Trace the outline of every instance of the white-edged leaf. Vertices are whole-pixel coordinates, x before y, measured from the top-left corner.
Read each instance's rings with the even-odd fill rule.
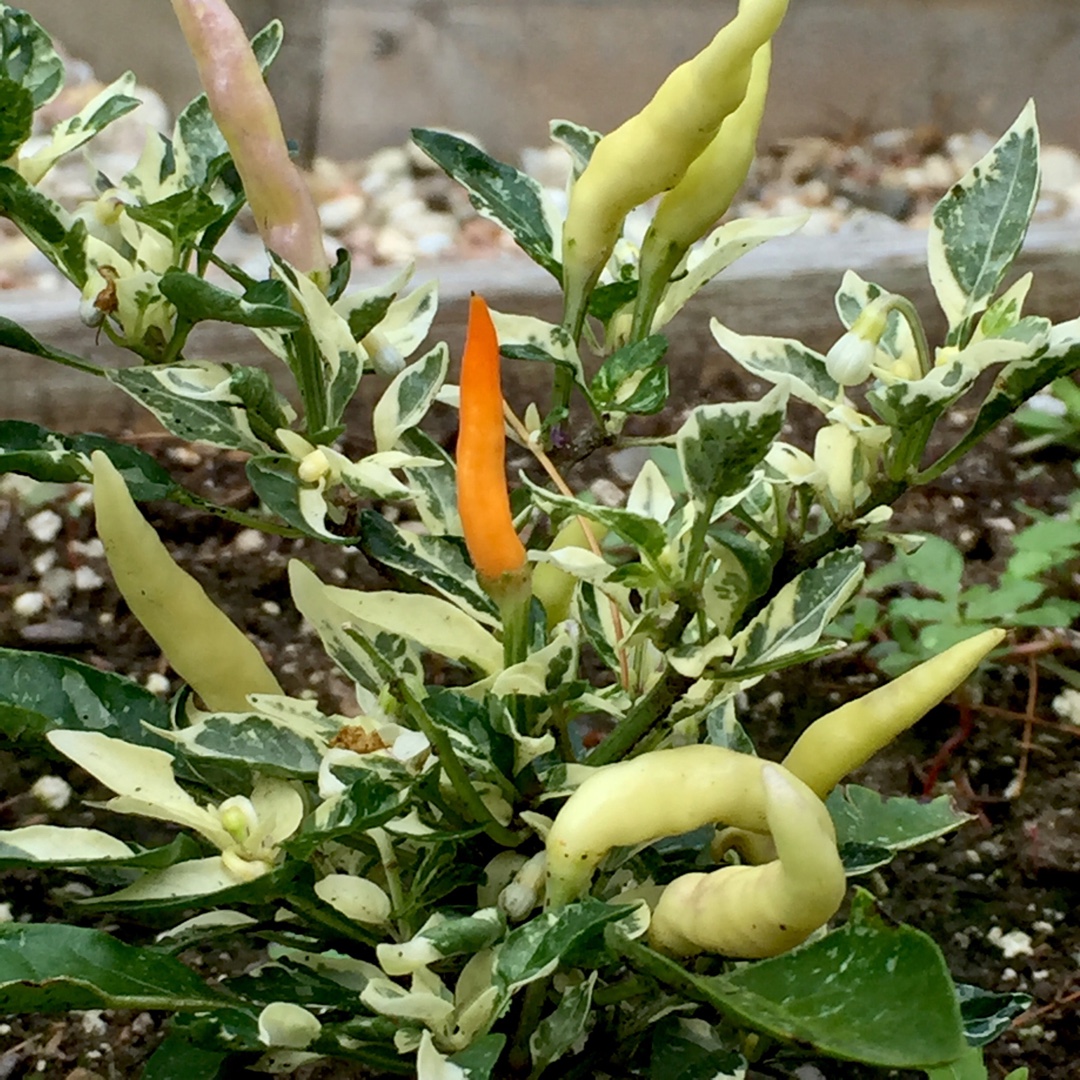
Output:
[[[439,343],[436,347],[415,363],[408,366],[396,375],[374,408],[371,416],[377,451],[389,451],[397,448],[398,440],[405,431],[419,424],[434,401],[445,380],[449,365],[449,353],[445,343]]]
[[[676,434],[676,445],[687,490],[696,504],[711,511],[718,499],[732,495],[742,489],[780,431],[785,419],[788,395],[786,386],[776,386],[760,401],[706,405],[695,408]]]
[[[653,334],[668,323],[700,289],[739,258],[769,239],[794,233],[805,224],[808,215],[794,215],[785,217],[740,219],[725,223],[717,228],[697,247],[692,250],[685,262],[685,273],[672,282],[666,290],[652,323]]]
[[[773,383],[786,385],[793,396],[814,406],[825,414],[836,405],[841,392],[840,386],[827,373],[824,356],[808,348],[794,339],[737,334],[714,318],[709,325],[714,339],[744,369]]]
[[[379,925],[387,924],[391,913],[391,902],[389,897],[379,885],[371,880],[353,875],[337,873],[324,876],[315,883],[314,891],[320,899],[348,918],[361,923]]]
[[[675,500],[661,471],[653,459],[648,459],[642,467],[628,495],[626,507],[627,511],[653,520],[664,525],[670,517],[675,505]]]
[[[136,854],[128,845],[106,833],[94,829],[41,824],[0,831],[0,862],[10,857],[61,864],[130,859]]]
[[[1039,138],[1034,102],[1029,101],[1015,122],[992,149],[942,198],[933,211],[928,244],[928,263],[932,284],[950,326],[950,343],[961,343],[974,316],[986,308],[1023,243],[1038,196],[1040,183]]]

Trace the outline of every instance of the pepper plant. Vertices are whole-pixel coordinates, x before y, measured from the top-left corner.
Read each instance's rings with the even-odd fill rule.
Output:
[[[1039,193],[1038,135],[1032,105],[934,211],[928,267],[950,331],[932,351],[911,302],[849,272],[838,285],[838,344],[824,356],[793,340],[738,334],[714,318],[712,336],[751,375],[774,385],[760,400],[700,404],[652,441],[675,452],[674,477],[648,460],[617,509],[582,498],[566,480],[579,460],[622,443],[629,418],[662,413],[670,390],[663,329],[693,295],[749,249],[799,228],[798,218],[715,223],[747,173],[767,85],[770,43],[788,4],[749,0],[698,57],[677,69],[642,112],[606,137],[564,120],[551,130],[575,161],[566,221],[534,180],[452,134],[417,129],[414,140],[566,290],[560,325],[473,302],[459,384],[442,343],[417,356],[436,309],[433,285],[406,294],[407,269],[377,289],[350,293],[348,255],[328,261],[260,75],[282,41],[276,22],[247,44],[222,0],[173,0],[209,90],[181,113],[170,137],[150,132],[138,167],[71,211],[39,189],[50,165],[135,105],[126,74],[30,154],[31,115],[59,91],[64,71],[45,32],[23,11],[1,4],[4,165],[0,167],[0,210],[79,288],[87,326],[130,352],[132,363],[108,371],[0,321],[2,344],[113,382],[179,437],[243,452],[261,510],[242,514],[183,489],[155,459],[106,437],[0,422],[0,466],[45,480],[92,481],[99,529],[117,586],[187,685],[167,705],[128,679],[51,654],[0,649],[0,730],[10,743],[44,746],[79,764],[115,793],[106,808],[176,824],[176,839],[153,849],[101,830],[35,825],[0,833],[3,867],[65,867],[94,884],[67,924],[13,923],[0,927],[0,1009],[38,1012],[99,1006],[161,1009],[173,1015],[147,1076],[231,1075],[242,1065],[283,1073],[320,1056],[419,1077],[747,1075],[757,1061],[779,1070],[822,1055],[943,1077],[983,1077],[982,1049],[1027,1002],[952,982],[939,949],[919,928],[890,925],[855,879],[968,820],[943,797],[925,804],[840,781],[957,687],[1004,635],[991,627],[814,722],[777,764],[756,758],[741,695],[770,671],[798,671],[822,652],[821,635],[863,580],[861,541],[887,530],[891,504],[910,487],[935,479],[1030,396],[1080,365],[1080,320],[1059,324],[1021,313],[1029,278],[1002,289]],[[298,560],[288,568],[294,602],[355,689],[355,708],[337,716],[283,692],[272,669],[155,538],[136,503],[164,497],[269,531],[354,546],[411,588],[368,592],[325,583]],[[293,378],[299,413],[257,364],[208,362],[188,353],[190,331],[208,319],[242,325]],[[268,248],[268,272],[257,279],[215,253],[246,197]],[[346,408],[362,379],[384,378],[370,421],[374,451],[354,461],[339,449]],[[209,985],[176,956],[208,942],[259,949],[256,965]],[[502,399],[500,357],[549,366],[552,398],[538,407]],[[939,419],[990,368],[997,371],[969,429],[944,450],[927,451]],[[822,418],[812,455],[781,440],[790,401],[808,403]],[[151,946],[79,924],[106,912],[161,930]],[[456,461],[422,427],[432,409],[461,408]],[[665,191],[640,251],[620,230],[627,210]],[[506,485],[506,430],[536,462]],[[432,683],[430,656],[451,676]],[[394,521],[372,505],[398,503]]]

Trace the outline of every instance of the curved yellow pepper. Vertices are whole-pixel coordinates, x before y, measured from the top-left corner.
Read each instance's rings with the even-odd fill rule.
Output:
[[[576,337],[584,317],[587,298],[612,251],[625,215],[635,206],[676,185],[713,138],[724,119],[738,108],[746,94],[753,56],[777,30],[787,9],[788,0],[742,0],[738,13],[699,54],[672,71],[651,100],[641,111],[599,141],[588,165],[573,187],[563,233],[563,284],[566,301],[564,323]]]
[[[175,563],[165,546],[137,508],[120,474],[105,453],[95,451],[92,458],[96,523],[114,579],[129,608],[165,654],[176,673],[192,687],[210,711],[241,712],[249,708],[246,698],[249,693],[282,694],[281,688],[256,647],[209,598],[199,583]]]
[[[653,913],[648,935],[652,946],[682,957],[705,951],[746,959],[774,956],[795,947],[836,914],[846,890],[846,876],[837,848],[834,826],[823,803],[777,765],[765,764],[761,772],[768,828],[779,857],[761,866],[730,866],[708,873],[689,873],[674,880],[663,891]]]

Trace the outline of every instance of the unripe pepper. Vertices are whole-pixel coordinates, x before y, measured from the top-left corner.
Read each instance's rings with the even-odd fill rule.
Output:
[[[281,688],[254,645],[207,596],[202,586],[175,563],[165,546],[137,508],[120,473],[105,454],[96,450],[92,456],[96,525],[116,584],[130,609],[165,654],[175,671],[193,688],[210,711],[241,712],[249,709],[246,698],[249,693],[281,695]]]
[[[730,866],[708,873],[689,873],[674,880],[665,888],[654,910],[648,933],[652,946],[682,957],[705,951],[746,959],[774,956],[797,946],[837,912],[846,890],[846,876],[837,848],[834,826],[823,803],[777,765],[764,764],[761,771],[768,828],[779,857],[761,866]]]
[[[745,99],[724,121],[714,138],[690,166],[680,181],[663,196],[642,244],[639,265],[640,286],[635,305],[632,338],[644,337],[649,333],[654,314],[671,275],[687,252],[729,208],[737,192],[745,181],[754,159],[757,137],[765,106],[771,65],[771,42],[767,42],[754,53]]]
[[[543,603],[549,628],[563,621],[569,616],[571,601],[577,578],[553,563],[541,562],[532,568],[532,595]],[[586,534],[586,528],[591,530],[594,540],[601,541],[608,531],[605,526],[574,516],[565,523],[548,547],[547,551],[556,551],[568,548],[588,549],[592,546]]]
[[[467,548],[482,582],[490,586],[526,572],[526,552],[513,524],[505,471],[505,434],[498,339],[485,300],[473,293],[470,302],[468,325],[460,379],[460,423],[456,451],[458,508]]]
[[[583,320],[587,298],[612,251],[625,215],[635,206],[676,185],[713,138],[724,119],[740,105],[746,94],[753,56],[778,28],[788,7],[788,0],[742,0],[738,13],[699,54],[674,70],[660,87],[650,102],[638,113],[599,141],[587,166],[573,187],[563,233],[563,285],[566,298],[565,325],[576,335]]]
[[[172,0],[172,5],[195,60],[213,117],[229,148],[265,246],[304,274],[323,275],[329,272],[319,216],[302,174],[290,157],[277,109],[242,25],[224,0]]]

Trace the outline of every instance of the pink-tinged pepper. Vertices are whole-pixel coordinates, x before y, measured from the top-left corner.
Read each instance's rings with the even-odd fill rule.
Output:
[[[242,25],[224,0],[172,0],[172,5],[194,58],[213,116],[229,148],[265,246],[302,273],[321,276],[329,272],[318,213],[301,172],[289,156],[277,109]]]
[[[485,300],[475,294],[471,297],[467,332],[460,379],[460,424],[456,452],[459,513],[468,550],[482,582],[491,585],[520,574],[526,569],[526,552],[513,524],[505,473],[505,436],[498,339]]]

